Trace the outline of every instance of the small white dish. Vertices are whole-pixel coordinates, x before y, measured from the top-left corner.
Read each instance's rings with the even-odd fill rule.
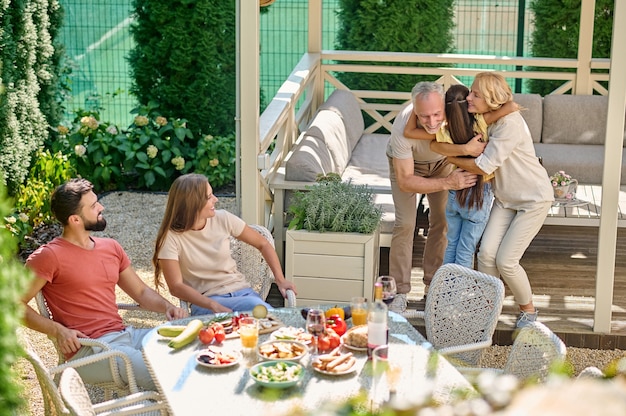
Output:
[[[307,345],[311,343],[312,339],[312,335],[310,334],[303,328],[294,327],[290,326],[291,327],[281,327],[271,333],[269,339],[273,341],[280,341],[291,340],[301,342]]]
[[[199,365],[210,368],[224,368],[233,366],[238,364],[242,357],[241,352],[233,350],[214,347],[209,347],[209,348],[198,351],[196,355],[196,361]]]
[[[257,348],[257,354],[262,360],[281,361],[298,361],[308,354],[308,347],[303,343],[291,340],[276,340],[272,341],[267,341],[261,344]]]

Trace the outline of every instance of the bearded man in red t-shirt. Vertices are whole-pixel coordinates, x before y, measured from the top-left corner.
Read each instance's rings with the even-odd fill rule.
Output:
[[[55,189],[51,199],[51,209],[56,218],[63,226],[63,234],[38,249],[27,259],[26,266],[37,275],[22,300],[26,308],[25,315],[25,326],[54,338],[62,352],[69,360],[84,357],[98,352],[87,346],[82,346],[78,338],[93,338],[106,342],[114,349],[123,351],[130,357],[138,385],[144,389],[155,390],[155,385],[146,367],[141,351],[141,340],[150,329],[141,329],[125,326],[118,312],[115,293],[117,285],[144,309],[165,314],[168,320],[183,318],[188,315],[184,309],[176,307],[144,283],[131,266],[130,260],[119,243],[113,239],[92,237],[90,231],[103,231],[107,224],[102,214],[104,207],[99,203],[92,184],[84,179],[73,179]],[[86,383],[95,383],[106,377],[108,364],[102,362],[76,369]],[[27,303],[41,290],[54,319],[46,319],[30,307]],[[122,370],[120,376],[127,382],[126,372]],[[121,361],[118,367],[123,368]]]

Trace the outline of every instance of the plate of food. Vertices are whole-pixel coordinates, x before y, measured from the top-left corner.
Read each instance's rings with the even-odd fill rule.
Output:
[[[240,352],[215,346],[211,346],[206,349],[200,350],[196,355],[196,362],[202,366],[212,368],[221,368],[230,367],[238,364],[242,356]]]
[[[290,326],[291,327],[281,327],[276,330],[272,332],[269,338],[271,340],[291,340],[301,342],[308,345],[312,342],[312,335],[310,334],[303,328],[294,327]]]
[[[350,328],[341,338],[342,344],[344,347],[354,351],[367,351],[367,325],[361,325]]]
[[[305,372],[303,366],[298,363],[287,361],[265,361],[252,366],[249,371],[252,379],[258,384],[268,388],[283,389],[291,387],[298,383],[303,377]]]
[[[257,351],[258,356],[263,360],[286,361],[298,361],[304,357],[308,352],[308,347],[304,344],[300,342],[291,340],[271,340],[263,343],[258,346]]]
[[[338,350],[334,350],[333,353],[320,355],[316,357],[312,364],[313,369],[321,374],[332,375],[342,375],[350,373],[356,370],[356,359],[351,352],[345,353],[339,353]]]

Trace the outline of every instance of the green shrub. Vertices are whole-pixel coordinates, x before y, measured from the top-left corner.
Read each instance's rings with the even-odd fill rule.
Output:
[[[100,121],[100,113],[96,110],[84,110],[80,109],[75,112],[75,117],[70,128],[58,126],[59,139],[52,144],[53,151],[59,151],[66,155],[75,168],[78,175],[91,181],[96,191],[99,192],[117,189],[123,184],[122,175],[122,165],[124,158],[124,154],[120,149],[124,136],[114,124]]]
[[[120,150],[125,153],[124,166],[124,173],[133,177],[133,186],[143,189],[154,190],[167,190],[176,177],[189,171],[193,164],[191,160],[193,154],[191,146],[193,142],[193,134],[187,126],[187,121],[183,119],[169,120],[162,116],[156,103],[152,102],[148,105],[138,107],[131,112],[136,114],[133,122],[125,132],[125,137],[122,141]]]
[[[206,135],[202,140],[196,141],[192,132],[187,126],[187,121],[183,119],[168,119],[161,115],[160,108],[154,101],[147,105],[139,106],[131,112],[136,115],[129,127],[123,130],[112,124],[100,120],[101,116],[98,110],[78,110],[70,128],[62,125],[57,128],[59,139],[50,144],[54,152],[62,152],[76,169],[76,174],[91,181],[97,193],[112,190],[129,188],[156,191],[167,191],[175,178],[181,174],[193,171],[206,175],[213,186],[217,187],[233,182],[235,178],[236,143],[234,134],[219,136]]]
[[[59,7],[57,1],[32,0],[32,1],[11,2],[3,1],[0,6],[0,112],[0,181],[7,184],[12,195],[28,174],[31,156],[44,142],[48,136],[48,124],[40,102],[43,85],[51,82],[54,77],[52,73],[54,53],[49,16],[55,7]]]
[[[189,120],[189,127],[197,139],[206,134],[225,135],[235,130],[234,118],[236,107],[236,18],[235,0],[179,0],[163,1],[133,0],[134,22],[130,28],[136,45],[128,57],[133,84],[131,91],[141,104],[153,101],[160,103],[163,114],[169,118],[184,118]]]
[[[452,33],[454,13],[454,0],[419,0],[415,1],[397,0],[378,1],[366,0],[339,0],[340,8],[338,14],[340,25],[337,35],[337,49],[346,50],[400,52],[441,53],[453,53],[453,38]],[[346,73],[337,74],[340,80],[353,90],[410,91],[416,82],[423,80],[433,80],[433,77],[424,77],[413,75],[365,73]],[[384,65],[385,63],[364,62],[363,64]],[[396,64],[406,66],[417,66],[414,64]]]
[[[289,229],[302,229],[310,231],[353,232],[368,234],[377,229],[382,217],[382,209],[373,203],[373,191],[365,185],[355,185],[349,182],[342,182],[337,174],[318,178],[318,185],[308,186],[306,191],[295,192],[294,199],[289,208],[289,212],[294,215],[289,225]]]
[[[235,180],[236,170],[236,166],[235,162],[236,156],[236,142],[234,134],[224,136],[215,136],[207,135],[203,139],[198,141],[194,162],[194,169],[195,173],[204,174],[214,188],[222,186],[231,183]]]
[[[31,233],[33,228],[43,224],[52,224],[54,220],[50,206],[50,197],[55,188],[75,176],[75,171],[67,156],[59,152],[53,154],[48,150],[40,150],[37,154],[28,178],[25,184],[20,185],[16,194],[13,213],[3,218],[5,226],[16,239],[22,249],[31,248],[26,237]]]
[[[16,331],[20,324],[23,314],[23,308],[20,300],[25,291],[31,276],[16,258],[16,242],[4,227],[0,227],[0,306],[3,310],[0,319],[0,415],[13,415],[22,414],[25,407],[20,386],[19,376],[14,369],[20,350],[16,338]],[[0,218],[9,215],[11,208],[5,196],[5,188],[0,184]]]
[[[48,30],[53,48],[52,54],[43,61],[39,63],[37,71],[39,75],[41,89],[39,93],[38,98],[41,110],[45,117],[49,126],[55,126],[59,124],[63,118],[65,111],[65,101],[70,90],[70,86],[67,77],[71,71],[65,62],[65,45],[59,41],[59,33],[64,21],[64,9],[58,1],[45,1],[48,7],[47,12],[47,18],[49,23]],[[55,135],[53,130],[50,135]]]

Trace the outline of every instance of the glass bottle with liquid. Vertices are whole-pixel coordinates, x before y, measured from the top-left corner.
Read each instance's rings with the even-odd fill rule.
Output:
[[[388,344],[388,307],[383,301],[383,291],[382,284],[377,282],[374,286],[374,299],[369,308],[367,323],[368,327],[368,342],[367,351],[368,359],[372,359],[372,352],[377,346]]]

